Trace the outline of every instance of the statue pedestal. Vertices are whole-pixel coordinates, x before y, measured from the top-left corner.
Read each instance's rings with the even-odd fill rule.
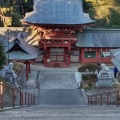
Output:
[[[112,77],[109,73],[102,73],[98,75],[98,80],[96,84],[97,87],[112,87],[112,83],[114,79]]]

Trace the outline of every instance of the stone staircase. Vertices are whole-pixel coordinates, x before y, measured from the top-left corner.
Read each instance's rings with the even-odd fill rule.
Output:
[[[83,98],[81,96],[79,89],[76,89],[76,83],[78,83],[81,81],[76,80],[76,82],[71,80],[73,80],[73,78],[77,78],[81,77],[77,74],[74,75],[74,73],[64,73],[64,75],[65,77],[61,76],[63,75],[62,73],[57,73],[55,74],[56,76],[53,76],[53,74],[49,72],[41,72],[40,77],[41,75],[41,79],[39,79],[39,82],[41,82],[41,88],[39,92],[38,90],[39,101],[37,105],[30,106],[17,109],[13,109],[5,111],[1,111],[0,114],[0,120],[89,120],[119,120],[120,118],[120,107],[116,107],[115,105],[105,106],[107,105],[88,105],[83,102]],[[62,101],[56,101],[56,100],[60,100],[63,97]],[[68,81],[68,75],[69,77],[69,84]],[[56,77],[58,81],[55,80],[55,77]],[[61,79],[62,77],[66,79]],[[47,77],[48,75],[49,77],[49,78]],[[50,102],[52,101],[53,103]]]
[[[37,72],[40,73],[40,74],[38,79],[41,84],[41,88],[39,92],[38,93],[38,101],[39,101],[37,105],[27,107],[16,109],[12,109],[8,111],[1,111],[0,114],[0,120],[119,120],[120,118],[120,107],[116,107],[115,105],[110,106],[102,105],[88,105],[83,102],[83,98],[81,93],[79,89],[76,88],[77,83],[80,83],[80,81],[76,80],[77,81],[73,80],[79,78],[79,75],[75,73],[75,76],[74,73],[66,72],[60,73],[62,72],[60,72],[53,74],[55,72]],[[54,80],[57,79],[58,81]],[[48,77],[49,75],[49,79]]]
[[[79,105],[83,103],[84,103],[81,91],[80,89],[77,89],[77,82],[76,77],[74,72],[55,72],[57,73],[51,72],[40,72],[40,74],[39,83],[41,84],[39,94],[39,99],[38,97],[39,101],[38,104],[41,105]]]
[[[61,106],[54,105],[50,106],[34,105],[36,106],[32,106],[24,108],[19,109],[15,109],[8,111],[0,112],[0,120],[119,120],[120,118],[120,108],[118,107],[113,106],[109,107],[103,106],[96,106],[80,105],[74,106],[76,105],[70,105],[66,106],[60,105]]]

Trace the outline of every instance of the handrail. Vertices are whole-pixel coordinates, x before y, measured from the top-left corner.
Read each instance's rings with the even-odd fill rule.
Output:
[[[11,108],[20,107],[26,106],[33,105],[35,104],[35,96],[31,94],[24,92],[16,88],[17,87],[9,86],[7,85],[2,82],[0,82],[0,107],[1,111],[3,109]]]
[[[112,91],[110,92],[106,92],[92,95],[88,95],[87,98],[88,96],[88,105],[94,105],[92,104],[97,105],[98,104],[103,105],[103,104],[108,106],[111,102],[113,102],[117,105],[115,106],[118,106],[120,102],[120,91]]]

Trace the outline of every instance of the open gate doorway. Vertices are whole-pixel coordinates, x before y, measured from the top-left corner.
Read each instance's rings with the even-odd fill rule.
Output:
[[[66,58],[65,53],[65,48],[61,47],[55,48],[57,47],[53,47],[49,48],[50,50],[50,61],[53,62],[64,62],[65,60],[65,56]]]
[[[69,53],[68,50],[69,52],[67,45],[66,47],[62,46],[60,47],[50,46],[52,47],[47,47],[46,50],[46,54],[44,56],[44,65],[47,67],[69,67],[70,65],[70,55],[67,53]]]

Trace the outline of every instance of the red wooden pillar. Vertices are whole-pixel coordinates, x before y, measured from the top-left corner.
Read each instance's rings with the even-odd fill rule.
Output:
[[[44,43],[44,51],[43,51],[44,53],[43,58],[44,66],[45,66],[47,58],[47,56],[45,52],[48,52],[46,51],[47,47],[46,49],[46,43]]]
[[[26,63],[26,80],[28,80],[28,75],[29,69],[28,62],[27,59],[25,65]]]
[[[47,59],[50,59],[50,48],[51,47],[47,48]]]
[[[68,55],[68,68],[70,65],[70,60],[71,62],[70,57],[71,55]]]
[[[81,59],[81,63],[83,63],[84,57],[84,48],[81,48],[81,57],[80,55]]]
[[[82,52],[80,48],[79,49],[79,63],[81,63],[81,57],[82,53],[81,55]]]
[[[67,62],[66,59],[68,51],[67,47],[65,47],[64,50],[64,62]]]
[[[30,72],[30,61],[28,64],[29,70],[29,74]]]
[[[68,58],[68,68],[70,65],[71,59],[71,55],[69,53]],[[71,52],[71,43],[69,43],[68,46],[68,52]]]
[[[96,58],[97,56],[97,62],[101,62],[100,59],[100,49],[98,49],[100,48],[96,49],[96,54],[97,52]]]

